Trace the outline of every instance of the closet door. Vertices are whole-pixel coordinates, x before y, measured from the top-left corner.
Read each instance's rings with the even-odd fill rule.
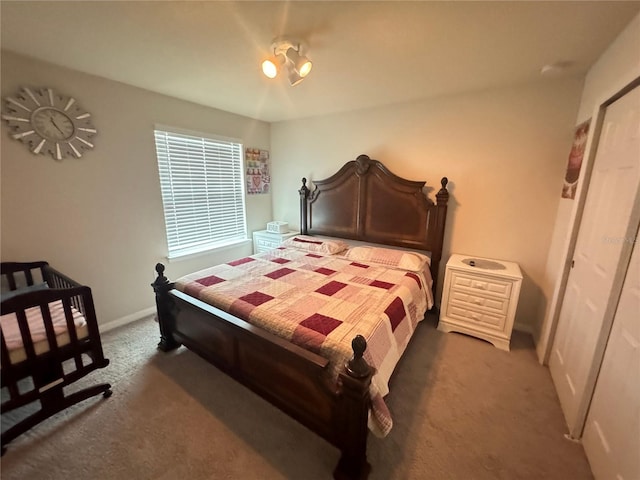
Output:
[[[636,241],[607,346],[588,415],[583,438],[583,444],[593,472],[596,479],[607,479],[630,480],[640,479],[640,388],[640,252]]]
[[[624,241],[634,234],[640,209],[638,193],[640,180],[640,87],[636,87],[607,107],[602,128],[578,236],[550,360],[549,366],[571,436],[580,438],[602,357],[631,250],[631,244]]]

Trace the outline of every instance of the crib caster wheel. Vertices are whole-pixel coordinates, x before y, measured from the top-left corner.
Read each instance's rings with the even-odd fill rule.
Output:
[[[105,398],[109,398],[112,394],[113,393],[111,389],[108,389],[110,390],[106,390],[103,394],[104,399]]]

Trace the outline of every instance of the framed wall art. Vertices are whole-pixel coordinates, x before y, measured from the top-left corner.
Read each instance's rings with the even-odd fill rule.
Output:
[[[255,148],[246,148],[245,153],[245,159],[247,194],[251,195],[256,194],[265,194],[270,193],[270,185],[271,181],[269,163],[269,151]]]
[[[591,118],[576,127],[573,144],[570,153],[562,191],[562,198],[574,199],[580,175],[581,167],[586,147]]]

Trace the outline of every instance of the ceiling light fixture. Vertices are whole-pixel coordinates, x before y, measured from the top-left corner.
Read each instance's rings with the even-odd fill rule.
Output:
[[[312,68],[312,62],[302,53],[303,47],[301,43],[287,39],[280,38],[274,40],[271,48],[272,56],[263,61],[262,66],[263,73],[269,78],[275,78],[283,65],[286,69],[290,85],[294,86],[301,82],[308,74]]]

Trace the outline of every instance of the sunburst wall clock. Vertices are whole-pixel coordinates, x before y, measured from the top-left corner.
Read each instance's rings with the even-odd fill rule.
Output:
[[[11,137],[24,143],[34,155],[48,153],[55,159],[59,161],[68,156],[80,158],[84,151],[94,148],[92,137],[98,132],[91,122],[91,114],[83,110],[72,96],[57,94],[50,88],[32,89],[24,86],[15,97],[5,97],[5,110],[1,117],[8,123]]]

